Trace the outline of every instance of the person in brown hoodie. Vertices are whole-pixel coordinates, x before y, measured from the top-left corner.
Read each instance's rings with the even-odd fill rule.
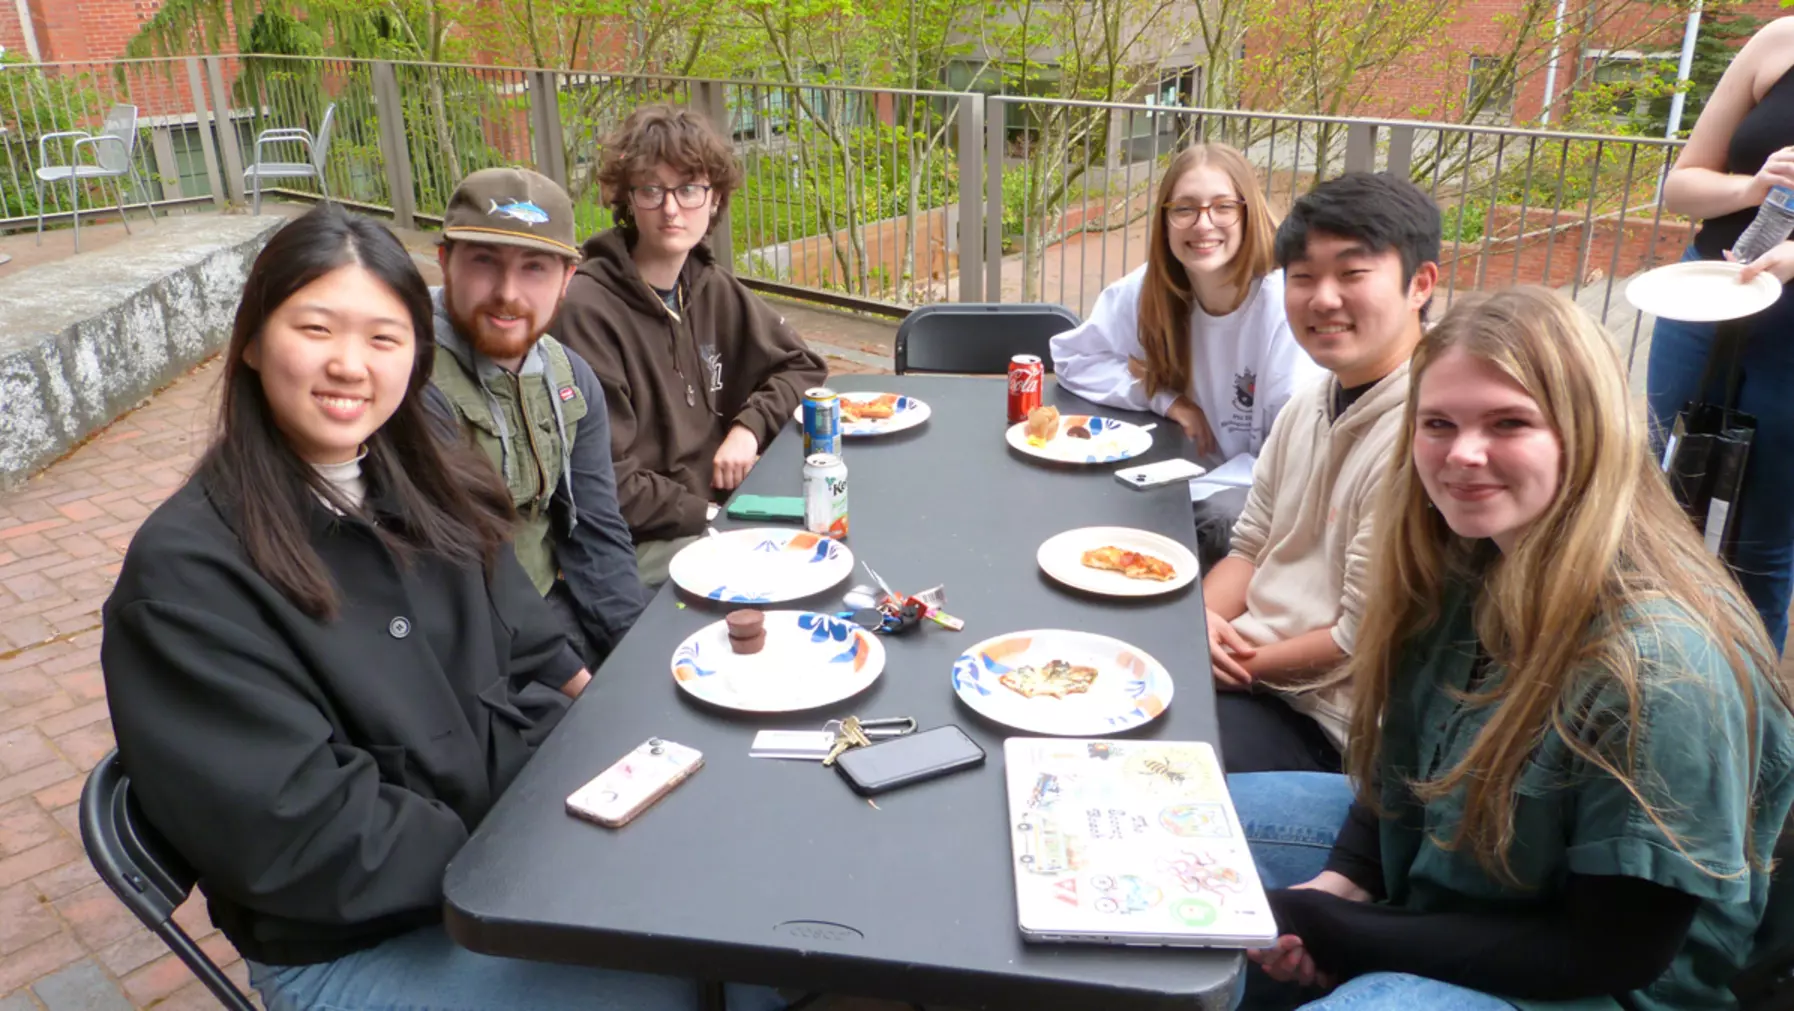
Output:
[[[552,332],[592,364],[602,386],[611,421],[612,452],[621,512],[634,537],[641,580],[651,588],[665,581],[671,556],[705,530],[713,503],[735,489],[797,408],[804,390],[824,382],[827,367],[779,315],[718,264],[704,240],[743,177],[729,143],[693,110],[653,104],[636,110],[606,144],[599,179],[617,225],[587,240]]]

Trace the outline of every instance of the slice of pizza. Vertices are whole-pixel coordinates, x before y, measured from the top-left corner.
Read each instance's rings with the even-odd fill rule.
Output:
[[[1054,660],[1041,667],[1021,666],[999,677],[1000,683],[1027,698],[1046,697],[1063,698],[1069,695],[1087,692],[1099,673],[1095,667],[1075,666],[1061,660]]]
[[[896,410],[897,394],[883,394],[869,400],[858,400],[842,398],[842,406],[843,418],[848,421],[883,420],[893,417]]]
[[[1175,576],[1175,570],[1170,563],[1149,554],[1133,552],[1123,552],[1124,574],[1130,578],[1160,581],[1171,581]]]
[[[1115,546],[1105,546],[1082,553],[1082,564],[1095,569],[1118,572],[1129,578],[1165,581],[1175,578],[1175,569],[1170,563],[1148,554],[1131,551]]]

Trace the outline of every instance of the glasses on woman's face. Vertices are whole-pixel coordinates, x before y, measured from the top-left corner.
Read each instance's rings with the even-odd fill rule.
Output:
[[[635,186],[630,188],[631,200],[635,207],[645,210],[657,210],[663,208],[669,192],[680,208],[691,210],[704,206],[712,188],[708,185],[688,183],[675,187],[668,187],[660,185],[649,185]]]
[[[1243,214],[1244,203],[1238,200],[1222,199],[1206,204],[1187,202],[1165,204],[1167,220],[1172,227],[1185,228],[1193,226],[1202,214],[1206,212],[1212,225],[1219,228],[1225,228],[1237,223]]]

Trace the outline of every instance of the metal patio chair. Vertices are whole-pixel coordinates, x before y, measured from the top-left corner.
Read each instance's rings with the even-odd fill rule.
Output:
[[[38,208],[37,241],[41,244],[44,221],[43,185],[67,181],[73,210],[75,251],[79,251],[80,182],[88,180],[110,180],[117,199],[117,207],[128,234],[130,230],[119,179],[127,177],[145,198],[144,203],[153,224],[156,214],[136,170],[135,161],[137,106],[117,103],[108,113],[98,135],[82,131],[61,131],[42,135],[39,139],[39,166],[33,175]],[[48,143],[57,140],[58,152],[68,154],[67,162],[51,164]],[[92,157],[92,163],[85,163],[81,156],[84,147]]]
[[[253,184],[253,213],[259,215],[263,179],[316,178],[325,200],[330,198],[325,172],[333,126],[335,102],[326,107],[318,132],[315,136],[305,129],[293,127],[273,128],[262,131],[256,138],[253,163],[244,172],[245,182]],[[278,144],[299,144],[305,147],[309,161],[279,162],[264,161],[263,147]]]

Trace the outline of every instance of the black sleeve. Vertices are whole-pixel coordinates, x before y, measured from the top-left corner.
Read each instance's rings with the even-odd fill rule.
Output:
[[[432,383],[425,385],[422,398],[431,429],[440,442],[446,445],[464,444],[465,438],[446,395]]]
[[[1403,972],[1504,996],[1540,1000],[1570,1000],[1618,994],[1648,986],[1666,971],[1684,941],[1700,902],[1699,898],[1637,877],[1570,875],[1561,906],[1520,912],[1423,913],[1379,904],[1352,902],[1319,890],[1279,890],[1268,893],[1281,932],[1300,937],[1319,969],[1343,979],[1378,971]]]
[[[106,609],[101,659],[119,751],[149,820],[198,871],[206,886],[242,906],[315,924],[356,924],[440,907],[444,867],[467,839],[467,827],[448,805],[382,781],[372,752],[336,740],[296,656],[254,620],[251,601],[229,582],[212,579],[202,570],[180,574],[193,585],[192,601],[231,594],[211,606],[141,599]],[[156,564],[177,567],[181,559],[162,558]]]
[[[1380,850],[1380,831],[1376,814],[1369,806],[1354,800],[1337,837],[1325,869],[1342,875],[1371,894],[1374,899],[1381,900],[1386,897]]]
[[[582,626],[598,650],[607,654],[633,624],[645,606],[647,596],[639,580],[633,538],[620,512],[612,461],[610,423],[603,389],[588,362],[567,348],[576,386],[587,402],[587,411],[575,429],[571,453],[572,515],[567,516],[567,491],[565,485],[556,493],[557,504],[562,510],[555,532],[556,559],[574,599]]]
[[[489,578],[490,591],[495,605],[512,631],[509,679],[514,689],[521,689],[532,680],[558,690],[585,668],[584,661],[570,643],[551,607],[536,590],[533,583],[516,558],[511,545],[507,543],[502,548]]]

